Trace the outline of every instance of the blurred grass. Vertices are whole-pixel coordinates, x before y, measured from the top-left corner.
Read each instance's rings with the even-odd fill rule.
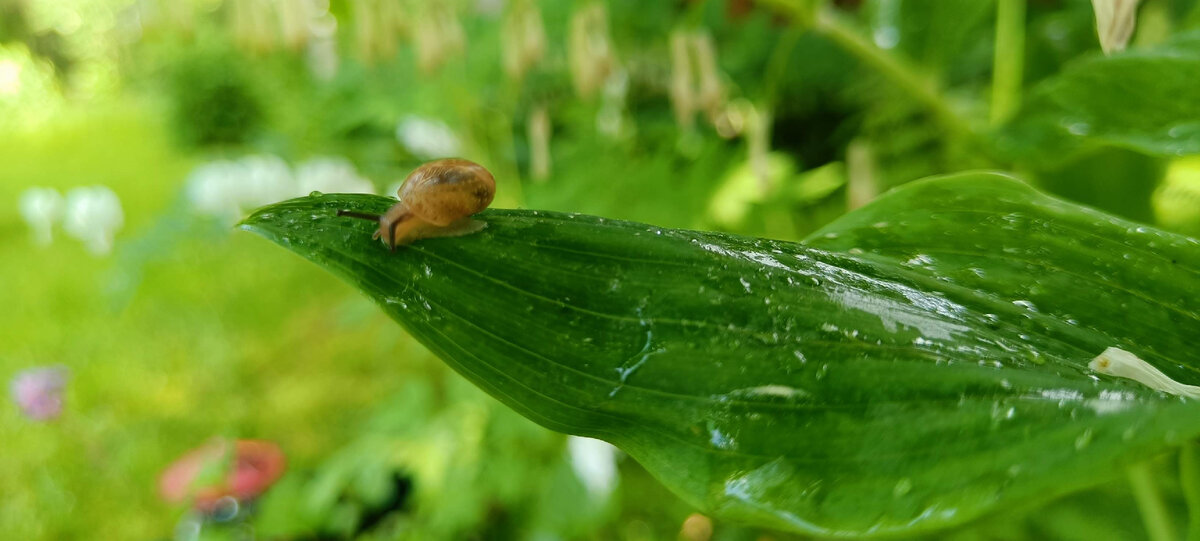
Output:
[[[152,111],[121,105],[109,111],[65,115],[54,125],[34,133],[0,137],[0,200],[10,202],[0,215],[0,273],[8,309],[0,311],[0,375],[6,382],[15,372],[33,365],[64,364],[71,370],[64,416],[49,425],[27,421],[12,407],[0,408],[0,433],[6,459],[0,462],[0,486],[17,488],[0,497],[0,530],[13,538],[152,538],[171,531],[177,514],[156,498],[156,476],[169,461],[213,436],[266,438],[280,443],[295,466],[313,462],[350,437],[362,414],[409,373],[445,370],[367,302],[328,275],[248,235],[227,234],[169,237],[170,247],[140,269],[125,268],[143,263],[134,258],[94,258],[76,241],[58,235],[49,248],[33,247],[14,207],[20,191],[35,184],[66,190],[79,185],[106,184],[122,198],[127,225],[118,240],[146,235],[169,207],[193,161],[170,148],[160,117]],[[115,301],[109,292],[130,273],[142,276],[127,305]]]
[[[557,509],[578,499],[537,495],[541,489],[561,491],[564,462],[553,462],[563,439],[518,416],[451,372],[364,298],[327,273],[251,235],[184,214],[180,191],[188,173],[201,157],[182,153],[171,144],[163,116],[143,103],[68,113],[34,133],[0,135],[0,200],[10,202],[0,213],[0,283],[4,284],[6,310],[0,311],[0,380],[34,365],[61,364],[70,368],[64,414],[46,425],[23,418],[16,407],[0,407],[0,437],[4,450],[0,466],[0,486],[11,487],[0,500],[0,532],[13,539],[151,539],[169,536],[185,511],[158,500],[156,479],[169,462],[213,437],[270,439],[287,454],[289,471],[277,489],[264,535],[308,532],[330,518],[297,516],[343,467],[374,469],[395,466],[395,457],[361,455],[412,443],[408,456],[444,436],[458,453],[472,453],[470,438],[458,443],[453,423],[437,427],[435,410],[474,411],[501,424],[487,430],[513,430],[513,435],[488,445],[492,454],[453,466],[463,470],[440,503],[471,497],[427,516],[435,523],[401,528],[455,528],[436,521],[466,522],[491,519],[468,516],[494,504],[492,496],[549,528],[585,510]],[[127,219],[112,256],[98,259],[58,229],[50,247],[35,247],[15,209],[20,192],[30,186],[51,186],[62,192],[90,184],[106,184],[120,196]],[[618,501],[657,501],[653,508],[633,504],[619,512],[622,518],[580,538],[653,539],[671,535],[690,510],[631,460],[622,461]],[[423,436],[397,426],[429,424],[434,440],[422,441]],[[433,403],[405,395],[426,387],[434,394]]]

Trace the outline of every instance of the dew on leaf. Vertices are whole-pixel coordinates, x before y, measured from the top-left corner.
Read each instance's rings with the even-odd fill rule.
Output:
[[[1091,428],[1087,428],[1075,439],[1074,446],[1076,450],[1083,450],[1090,444],[1093,438],[1093,432]]]

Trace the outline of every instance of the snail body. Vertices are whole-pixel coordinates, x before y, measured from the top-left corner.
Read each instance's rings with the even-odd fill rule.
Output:
[[[382,238],[391,250],[421,238],[461,235],[480,230],[484,224],[469,217],[485,209],[495,197],[495,183],[493,175],[479,164],[464,159],[450,158],[429,162],[420,166],[407,177],[398,192],[400,200],[382,215],[377,215],[338,210],[338,215],[379,221],[379,228],[372,238]]]

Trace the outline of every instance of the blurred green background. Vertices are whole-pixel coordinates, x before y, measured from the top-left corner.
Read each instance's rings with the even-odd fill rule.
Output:
[[[359,295],[321,270],[230,226],[252,207],[315,190],[393,193],[406,174],[426,159],[454,154],[485,164],[499,181],[495,206],[574,211],[677,227],[720,230],[794,240],[895,185],[930,175],[972,168],[1015,169],[1047,190],[1121,215],[1187,233],[1200,231],[1200,165],[1103,146],[1050,162],[993,157],[947,126],[937,108],[952,110],[973,130],[986,128],[995,38],[995,3],[988,1],[843,0],[826,4],[871,51],[801,28],[783,0],[594,0],[0,0],[0,331],[0,377],[13,381],[33,366],[66,367],[62,413],[40,422],[12,403],[0,409],[0,531],[6,539],[676,539],[785,539],[783,535],[687,516],[693,512],[621,453],[549,432],[507,410],[451,372]],[[264,496],[217,517],[160,498],[157,478],[176,458],[216,437],[274,441],[288,458],[287,472]],[[1086,0],[1028,0],[1017,90],[1032,88],[1074,60],[1100,55],[1091,3]],[[954,534],[966,538],[1087,537],[1088,509],[1132,506],[1127,493],[1067,500],[1050,519],[994,523]],[[1146,0],[1141,8],[1134,47],[1200,26],[1193,1]],[[935,108],[881,70],[874,54],[897,60],[937,91]],[[1136,512],[1104,527],[1142,536]],[[120,203],[79,190],[106,186]]]

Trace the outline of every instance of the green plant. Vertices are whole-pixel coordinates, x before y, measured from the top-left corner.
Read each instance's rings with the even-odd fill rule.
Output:
[[[1200,434],[1193,401],[1126,379],[1097,374],[1087,364],[1108,347],[1129,351],[1180,382],[1195,382],[1186,342],[1200,327],[1194,307],[1200,250],[1196,241],[1040,194],[1021,181],[993,173],[963,173],[906,186],[825,226],[799,244],[665,228],[572,214],[496,210],[482,215],[489,228],[466,238],[425,240],[392,257],[369,239],[369,227],[333,219],[336,209],[380,212],[385,199],[318,195],[262,209],[243,224],[340,275],[363,291],[446,363],[516,411],[555,430],[607,439],[627,451],[683,499],[715,516],[821,536],[863,537],[938,532],[990,515],[1029,511],[1058,498],[1126,476],[1150,538],[1172,539],[1171,510],[1159,493],[1161,456]],[[715,195],[750,193],[737,202],[710,200],[734,228],[751,211],[768,222],[840,190],[878,192],[930,173],[988,167],[1014,170],[1041,187],[1137,220],[1151,219],[1150,197],[1168,158],[1200,152],[1200,101],[1193,90],[1200,42],[1185,9],[1147,12],[1172,28],[1126,52],[1101,57],[1091,36],[1092,12],[1087,2],[1070,2],[1056,10],[1015,0],[938,3],[876,2],[854,11],[815,1],[766,1],[792,25],[777,33],[759,20],[740,27],[717,23],[715,34],[744,32],[725,67],[735,76],[760,69],[769,49],[765,81],[731,90],[799,119],[811,111],[795,104],[795,88],[832,93],[862,111],[853,140],[844,144],[846,168],[830,167],[811,200],[784,200],[817,176],[797,176],[785,156],[761,196],[734,174]],[[831,59],[854,61],[877,87],[831,76],[828,89],[788,79],[796,57],[832,43],[837,49],[811,58],[807,73],[821,73]],[[630,199],[669,186],[685,201],[695,194],[664,181],[588,205],[627,213]],[[1186,451],[1180,468],[1182,501],[1196,502],[1193,460]],[[683,153],[715,160],[723,152],[682,136]],[[590,160],[568,158],[562,167],[571,178],[586,176]],[[691,10],[686,25],[710,24],[711,2]],[[663,142],[640,134],[634,147],[605,149],[630,155]],[[531,201],[574,191],[533,189]],[[995,33],[992,48],[979,48],[979,32]],[[575,151],[582,137],[569,137],[559,148]],[[1044,508],[1069,509],[1069,498]],[[799,158],[817,145],[802,143]]]
[[[1096,376],[1087,363],[1110,346],[1134,352],[1178,380],[1189,381],[1198,368],[1185,354],[1189,337],[1200,331],[1200,318],[1186,302],[1200,287],[1200,243],[1041,195],[1015,179],[991,173],[970,173],[908,185],[823,228],[801,244],[672,229],[572,214],[494,210],[481,215],[488,228],[468,237],[424,240],[393,255],[371,239],[370,225],[335,217],[340,208],[379,214],[391,200],[372,196],[316,195],[263,208],[242,225],[321,265],[358,287],[439,357],[483,389],[531,419],[556,430],[605,439],[628,451],[682,498],[714,515],[816,535],[865,537],[929,531],[963,523],[999,509],[1041,502],[1119,475],[1125,468],[1200,434],[1196,404],[1131,381]]]
[[[262,124],[264,115],[262,99],[246,67],[234,52],[221,50],[202,50],[185,54],[171,67],[168,77],[168,93],[171,109],[171,123],[177,140],[185,145],[198,147],[245,144]]]

